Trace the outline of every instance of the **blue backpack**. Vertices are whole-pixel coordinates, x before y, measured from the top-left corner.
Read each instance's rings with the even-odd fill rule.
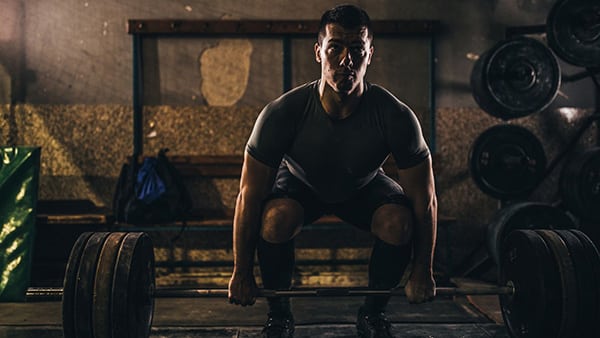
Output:
[[[135,159],[123,165],[113,200],[113,210],[116,221],[132,224],[152,224],[169,223],[186,220],[192,207],[192,199],[179,173],[166,156],[167,149],[161,149],[156,157],[145,158],[140,167]]]

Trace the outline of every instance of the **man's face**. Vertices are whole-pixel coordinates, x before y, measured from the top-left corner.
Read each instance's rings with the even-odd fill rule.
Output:
[[[354,91],[362,82],[366,73],[367,67],[370,63],[373,50],[366,27],[346,29],[337,24],[326,24],[326,33],[320,45],[317,43],[315,47],[316,60],[321,64],[321,78],[336,92],[347,95]]]

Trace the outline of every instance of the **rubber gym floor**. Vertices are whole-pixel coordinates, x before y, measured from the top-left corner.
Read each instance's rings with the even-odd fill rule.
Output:
[[[404,298],[392,298],[388,311],[388,316],[393,324],[393,333],[398,337],[509,337],[499,312],[498,299],[494,296],[481,296],[438,298],[433,302],[425,304],[409,305]],[[168,298],[156,299],[152,327],[150,337],[175,337],[179,338],[196,337],[260,337],[263,322],[266,318],[266,305],[263,299],[259,299],[253,307],[241,307],[230,305],[226,300],[218,298],[196,298],[190,299]],[[357,310],[363,299],[356,297],[337,297],[331,298],[318,297],[292,299],[296,325],[295,337],[356,337],[354,324]],[[61,306],[60,302],[42,302],[0,303],[0,338],[62,338]]]

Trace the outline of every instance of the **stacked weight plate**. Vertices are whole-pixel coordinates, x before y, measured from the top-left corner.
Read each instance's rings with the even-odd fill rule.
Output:
[[[591,240],[579,230],[515,230],[508,235],[503,245],[502,260],[502,269],[499,282],[502,286],[506,283],[515,285],[515,295],[501,295],[500,299],[504,321],[513,337],[600,337],[600,331],[597,323],[600,318],[600,294],[598,286],[600,282],[600,255]]]
[[[574,154],[564,166],[561,174],[559,186],[562,199],[566,207],[583,220],[593,222],[600,222],[600,147],[593,147],[581,152]]]
[[[148,337],[154,309],[154,256],[150,238],[145,233],[100,232],[96,233],[84,233],[77,240],[71,252],[65,275],[62,307],[64,338],[101,337]]]
[[[596,0],[558,0],[553,6],[547,18],[546,27],[547,37],[548,43],[554,52],[562,59],[570,63],[578,66],[591,68],[600,66],[600,3]]]
[[[505,206],[494,214],[487,228],[487,244],[490,255],[496,264],[500,265],[500,258],[501,254],[504,250],[502,246],[507,235],[512,231],[518,229],[574,229],[578,227],[576,220],[569,214],[563,210],[550,204],[541,202],[518,202]]]
[[[561,74],[558,62],[552,51],[541,42],[532,38],[522,36],[508,39],[499,42],[479,58],[472,69],[470,82],[474,99],[483,110],[492,116],[507,120],[526,116],[543,111],[552,103],[558,93],[561,82]]]
[[[544,175],[546,168],[546,158],[543,146],[536,136],[524,127],[513,125],[504,124],[494,126],[483,132],[474,142],[469,152],[469,171],[476,185],[485,193],[495,198],[503,200],[522,199],[527,197],[537,186]]]

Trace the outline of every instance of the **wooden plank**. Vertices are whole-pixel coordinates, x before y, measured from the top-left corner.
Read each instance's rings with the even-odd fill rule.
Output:
[[[127,25],[128,34],[145,35],[247,35],[267,36],[272,35],[294,35],[299,36],[314,35],[318,32],[319,20],[193,20],[171,19],[129,19]],[[438,30],[439,22],[432,20],[373,20],[372,25],[375,35],[404,35],[409,36],[430,35]]]
[[[241,171],[243,160],[243,156],[239,155],[175,155],[173,156],[168,156],[170,161],[183,176],[201,176],[225,178],[239,178],[241,175]]]
[[[202,219],[193,219],[186,221],[186,226],[188,229],[199,228],[221,228],[225,229],[233,227],[233,215],[226,215],[224,216],[209,217]],[[346,226],[350,227],[351,225],[334,215],[325,215],[310,224],[311,225],[326,225],[343,227]],[[453,223],[457,220],[454,218],[440,215],[438,218],[438,226],[442,227]],[[142,225],[135,227],[128,226],[124,227],[116,227],[115,229],[124,231],[127,229],[131,231],[138,231],[142,228],[145,232],[149,230]],[[158,225],[151,225],[151,229],[155,229],[161,231],[166,231],[164,226]],[[179,227],[182,226],[182,222],[173,222],[168,225]]]
[[[199,176],[217,178],[239,178],[241,175],[241,170],[243,163],[243,155],[183,155],[169,155],[168,159],[183,176]],[[391,155],[382,166],[387,175],[397,180],[397,171],[394,159]],[[434,164],[440,160],[434,153],[433,160]],[[131,162],[131,156],[126,159],[127,163]],[[140,158],[150,157],[154,155],[145,155]]]
[[[105,224],[112,223],[112,216],[108,214],[102,213],[103,214],[97,213],[99,214],[80,214],[76,215],[68,214],[58,214],[46,215],[42,214],[37,216],[36,224],[40,225],[49,224]]]
[[[192,177],[197,176],[217,178],[239,178],[241,175],[241,170],[243,162],[243,155],[168,155],[169,160],[176,168],[182,176]],[[392,157],[389,157],[383,166],[384,171],[392,178],[397,178],[395,163]],[[127,161],[131,161],[130,156]]]
[[[168,155],[169,160],[183,176],[201,176],[217,178],[239,178],[241,175],[241,170],[243,163],[243,155]],[[395,162],[391,155],[382,166],[386,174],[397,180],[397,170]],[[439,157],[434,154],[432,158],[434,165],[439,161]],[[127,162],[131,162],[131,157],[127,157]],[[141,158],[152,156],[153,155],[145,155]]]
[[[196,176],[216,178],[239,178],[241,175],[241,170],[243,162],[243,155],[168,155],[169,162],[177,169],[182,176],[192,177]],[[130,156],[126,160],[128,164],[132,161]],[[140,158],[152,157],[154,155],[145,155]]]
[[[112,211],[106,207],[98,207],[91,200],[72,199],[68,200],[38,200],[36,220],[36,225],[59,224],[92,224],[105,225],[113,222]]]

